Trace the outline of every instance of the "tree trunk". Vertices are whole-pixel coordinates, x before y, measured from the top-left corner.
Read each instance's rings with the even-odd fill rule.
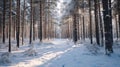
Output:
[[[13,34],[14,32],[13,37],[14,35],[14,40],[16,40],[16,17],[15,15],[13,21],[14,19],[14,29],[13,29],[14,31]]]
[[[116,32],[116,37],[118,41],[119,34],[117,33],[119,33],[118,30],[118,25],[117,16],[115,14],[115,20]]]
[[[3,43],[5,43],[5,19],[6,15],[5,17],[6,13],[6,0],[3,0]]]
[[[32,35],[33,29],[32,30],[33,26],[33,5],[32,1],[34,0],[31,0],[31,4],[30,2],[31,7],[31,11],[30,24],[30,43],[29,41],[30,45],[32,42],[32,38],[33,40],[32,36],[33,37]]]
[[[120,0],[117,0],[117,8],[118,18],[119,30],[119,38],[120,36]]]
[[[42,1],[40,1],[40,18],[39,31],[39,37],[41,43],[42,40]]]
[[[99,46],[100,44],[99,40],[100,42],[99,37],[99,31],[98,18],[98,8],[97,10],[98,6],[98,0],[94,0],[95,6],[94,4],[95,8],[95,12],[94,10],[95,16],[95,25],[96,37],[96,41]]]
[[[103,25],[102,20],[101,13],[100,9],[101,11],[100,2],[99,0],[99,8],[98,6],[99,12],[99,21],[100,23],[99,22],[100,26],[101,40],[101,45],[102,47],[104,43],[104,39],[103,36],[104,38],[103,31]]]
[[[83,40],[85,40],[85,35],[86,37],[85,32],[85,17],[84,19],[85,15],[84,16],[85,8],[85,3],[84,5],[83,3],[83,6],[82,10],[83,16],[82,15],[83,27],[82,31],[83,33]],[[84,0],[83,1],[83,2],[84,3],[84,1]]]
[[[84,16],[82,16],[83,24],[83,30],[82,28],[83,34],[83,40],[85,40],[85,25]]]
[[[112,39],[112,40],[111,40],[113,44],[113,36],[112,25],[112,9],[111,4],[111,0],[108,0],[109,7],[108,5],[109,12],[108,10],[108,12],[110,16],[109,18],[110,22],[111,26],[110,24],[110,30],[111,28],[110,33],[112,36],[109,37]]]
[[[36,34],[35,27],[35,14],[36,16],[35,10],[35,6],[33,9],[33,39],[35,42],[35,32]]]
[[[19,39],[20,35],[20,0],[17,0],[17,30],[16,35],[17,39],[16,37],[17,41],[17,46],[19,49],[19,41],[20,37]]]
[[[106,54],[114,53],[113,52],[113,47],[112,49],[113,42],[113,40],[112,35],[113,37],[112,32],[112,21],[110,20],[111,18],[110,19],[111,15],[110,16],[111,12],[109,9],[109,7],[110,7],[108,3],[110,1],[106,0],[102,0],[103,8],[104,11],[103,12],[104,23],[105,35],[105,46]]]
[[[73,26],[73,40],[75,44],[77,41],[77,27],[76,16],[76,12],[73,17],[74,17]]]
[[[89,22],[90,27],[89,25],[90,32],[89,30],[90,34],[90,36],[89,34],[90,38],[90,43],[93,44],[92,31],[92,21],[91,8],[91,0],[89,0],[89,20],[90,24]]]
[[[80,35],[78,34],[80,34],[79,29],[80,22],[79,18],[79,14],[77,14],[77,38],[80,39]]]
[[[9,15],[9,50],[7,51],[11,52],[11,29],[12,17],[12,0],[9,0],[9,12],[10,10]]]
[[[24,1],[24,3],[23,10],[24,8],[23,13],[23,18],[22,29],[22,44],[23,46],[24,38],[24,29],[25,17],[25,9],[26,11],[25,6],[25,2],[26,4],[25,0]]]

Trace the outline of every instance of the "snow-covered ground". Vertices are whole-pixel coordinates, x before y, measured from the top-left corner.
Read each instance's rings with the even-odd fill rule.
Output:
[[[36,41],[32,44],[35,46],[30,47],[30,45],[24,45],[19,48],[20,49],[15,49],[15,51],[11,51],[13,52],[11,54],[7,54],[7,56],[3,57],[4,56],[3,53],[4,53],[6,49],[0,49],[0,67],[120,67],[120,47],[114,47],[114,53],[110,56],[105,55],[104,53],[104,49],[100,47],[89,45],[91,44],[84,43],[80,43],[76,45],[71,41],[67,39],[55,39],[53,40],[45,41],[42,43],[38,43],[40,42]],[[5,58],[8,60],[10,61],[8,62],[2,62],[3,58]],[[10,57],[8,58],[5,57]]]

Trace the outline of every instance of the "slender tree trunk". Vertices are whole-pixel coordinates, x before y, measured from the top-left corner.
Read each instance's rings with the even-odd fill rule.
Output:
[[[30,43],[29,41],[30,45],[32,42],[32,38],[33,40],[32,36],[33,37],[32,35],[33,29],[32,30],[33,26],[33,5],[32,1],[34,0],[31,0],[31,4],[30,2],[31,7],[31,11],[30,24]]]
[[[46,40],[47,37],[47,21],[46,16],[45,14],[45,18],[44,29],[44,34]]]
[[[33,39],[35,42],[35,32],[36,34],[35,27],[35,13],[36,15],[35,10],[35,6],[33,9],[33,14],[34,12],[33,17]]]
[[[73,26],[73,40],[75,44],[77,41],[77,27],[76,16],[76,12],[73,17],[74,17]]]
[[[97,10],[98,6],[98,0],[94,0],[95,4],[94,7],[95,5],[95,13],[94,11],[95,15],[95,25],[96,37],[96,41],[99,46],[100,44],[99,40],[100,42],[99,37],[99,31],[98,18],[98,8]]]
[[[116,37],[118,41],[118,36],[119,38],[118,33],[118,25],[117,16],[115,14],[115,19],[116,25],[115,23],[116,29]]]
[[[17,39],[16,37],[17,41],[17,46],[19,49],[19,41],[20,37],[19,39],[20,35],[20,0],[17,0],[17,30],[16,35]]]
[[[13,31],[14,29],[14,35],[13,33],[14,37],[14,40],[16,40],[16,15],[13,20],[14,20],[14,27]]]
[[[82,15],[83,27],[83,31],[82,29],[83,33],[83,40],[85,40],[85,35],[86,37],[85,33],[86,29],[85,31],[85,20],[84,16],[85,17],[84,13],[85,9],[85,4],[84,4],[83,5],[83,9],[82,10],[83,16]],[[84,1],[84,0],[83,0],[83,4],[85,2]]]
[[[7,26],[6,31],[6,36],[8,40],[9,37],[9,29],[8,31],[9,27],[9,23],[7,23],[7,24],[6,28]]]
[[[6,0],[3,0],[3,43],[5,43],[5,23],[6,11]]]
[[[80,39],[80,37],[79,32],[80,34],[79,29],[80,22],[79,17],[79,13],[77,16],[77,30],[78,28],[77,33],[77,38]]]
[[[92,31],[92,21],[91,8],[91,0],[89,0],[89,20],[90,24],[89,22],[90,27],[89,25],[90,33],[90,40],[91,44],[93,44]]]
[[[71,38],[71,34],[69,33],[71,33],[70,24],[70,20],[68,22],[68,26],[69,32],[68,30],[69,34],[69,40]],[[70,18],[70,16],[68,17]]]
[[[83,31],[82,29],[83,33],[83,40],[85,40],[85,25],[84,16],[82,17],[83,23]]]
[[[25,17],[25,9],[26,11],[25,6],[25,2],[26,4],[25,0],[24,0],[24,4],[23,9],[24,7],[23,14],[23,18],[22,29],[22,44],[23,46],[24,38],[24,29]]]
[[[99,0],[99,8],[98,6],[99,12],[99,17],[100,27],[101,39],[101,45],[102,47],[104,43],[104,39],[103,30],[103,25],[102,20],[101,13],[100,9],[101,11],[100,2]]]
[[[119,30],[119,39],[120,37],[120,0],[117,0],[117,8],[118,18]]]
[[[12,17],[12,0],[9,0],[9,12],[10,10],[9,15],[9,50],[7,51],[11,52],[11,29]]]
[[[41,43],[42,40],[42,1],[40,1],[40,19],[39,32],[39,37]]]

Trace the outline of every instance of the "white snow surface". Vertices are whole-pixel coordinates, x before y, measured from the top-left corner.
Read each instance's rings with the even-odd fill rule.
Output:
[[[74,44],[73,42],[67,39],[52,39],[54,40],[49,40],[42,42],[44,43],[39,43],[39,41],[35,41],[32,45],[34,46],[30,47],[30,45],[21,45],[21,47],[15,51],[12,51],[12,54],[11,52],[9,57],[5,56],[6,59],[10,59],[9,60],[10,63],[4,63],[0,62],[0,67],[120,67],[120,47],[114,47],[114,53],[110,56],[105,55],[104,52],[104,48],[95,46],[94,48],[91,44],[85,43],[79,43],[75,45]],[[0,61],[2,61],[4,57],[3,56],[3,55],[7,49],[0,48]]]

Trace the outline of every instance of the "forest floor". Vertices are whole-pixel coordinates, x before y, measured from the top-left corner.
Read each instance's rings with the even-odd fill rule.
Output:
[[[114,46],[114,53],[109,56],[105,55],[104,52],[104,48],[102,47],[100,47],[83,42],[79,42],[78,44],[74,45],[75,44],[71,41],[67,39],[55,39],[53,40],[46,40],[42,42],[44,43],[39,43],[39,41],[35,41],[32,45],[33,46],[28,45],[28,43],[23,43],[27,45],[20,46],[20,47],[18,50],[13,44],[12,49],[12,53],[5,53],[7,52],[7,48],[5,48],[5,45],[1,47],[2,43],[0,46],[0,67],[120,67],[120,46]]]

